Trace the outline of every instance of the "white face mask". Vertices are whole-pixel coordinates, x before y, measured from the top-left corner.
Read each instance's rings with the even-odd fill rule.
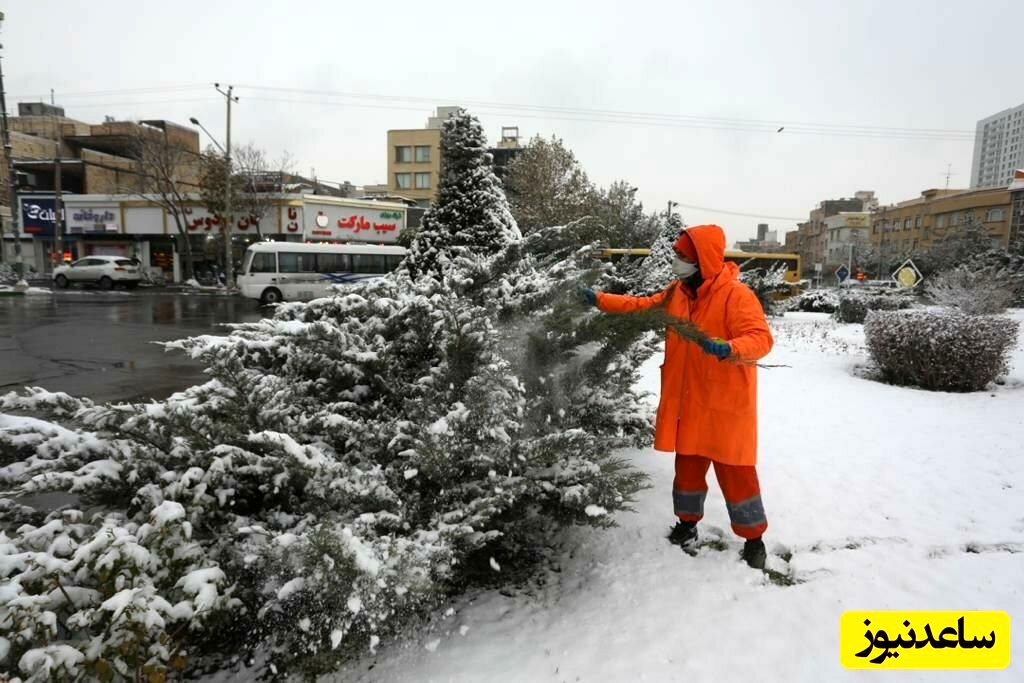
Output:
[[[675,276],[680,279],[685,279],[695,274],[699,270],[697,265],[681,259],[674,255],[672,265],[672,271]]]

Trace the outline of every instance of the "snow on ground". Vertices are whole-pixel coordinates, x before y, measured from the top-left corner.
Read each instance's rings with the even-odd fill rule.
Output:
[[[24,295],[31,296],[48,296],[52,295],[52,291],[46,288],[30,287],[20,290],[13,286],[7,285],[0,285],[0,293],[15,293],[19,292]]]
[[[872,675],[841,669],[837,647],[839,617],[845,609],[1006,610],[1012,618],[1011,667],[1001,671],[888,671],[885,681],[1021,681],[1024,659],[1024,445],[1024,339],[1018,341],[1009,382],[995,391],[963,395],[891,387],[860,378],[852,370],[864,361],[862,326],[835,324],[820,314],[790,314],[774,323],[778,345],[765,362],[792,366],[760,370],[760,476],[770,525],[765,538],[770,551],[793,553],[789,566],[777,555],[768,564],[794,575],[797,585],[779,585],[739,561],[740,541],[731,535],[723,501],[711,474],[703,534],[723,531],[729,547],[724,551],[703,547],[697,557],[689,557],[663,539],[673,521],[671,504],[672,456],[645,449],[627,453],[636,466],[650,473],[653,487],[641,494],[635,514],[620,515],[620,526],[612,531],[573,530],[560,565],[541,588],[509,597],[492,591],[456,602],[454,615],[436,617],[434,630],[418,638],[378,649],[378,656],[324,679],[374,681],[864,681]],[[641,386],[656,392],[660,356],[645,365]]]

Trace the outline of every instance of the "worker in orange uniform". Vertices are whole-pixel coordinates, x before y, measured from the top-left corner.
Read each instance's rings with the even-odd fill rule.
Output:
[[[698,540],[697,523],[701,520],[707,491],[706,474],[711,463],[725,498],[733,532],[745,539],[742,557],[752,567],[764,569],[766,553],[762,538],[767,526],[757,473],[757,420],[756,413],[757,371],[755,362],[768,354],[774,344],[762,307],[753,292],[738,280],[738,266],[724,261],[725,233],[718,225],[701,225],[684,230],[674,245],[673,280],[663,291],[647,297],[616,295],[580,287],[582,300],[608,313],[627,313],[661,306],[673,318],[692,322],[708,336],[694,344],[669,327],[666,333],[665,359],[661,369],[661,396],[657,413],[654,449],[675,454],[674,510],[678,520],[668,539],[692,553]]]

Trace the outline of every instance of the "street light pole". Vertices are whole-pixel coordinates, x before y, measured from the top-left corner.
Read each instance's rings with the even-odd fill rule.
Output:
[[[224,204],[225,208],[224,224],[225,254],[225,265],[226,287],[230,289],[235,286],[233,263],[231,204],[231,172],[232,168],[231,155],[231,106],[233,100],[237,102],[238,98],[233,95],[233,85],[228,85],[226,91],[222,90],[218,84],[214,84],[218,92],[226,97],[226,143],[224,151],[225,155],[225,171],[226,175]]]

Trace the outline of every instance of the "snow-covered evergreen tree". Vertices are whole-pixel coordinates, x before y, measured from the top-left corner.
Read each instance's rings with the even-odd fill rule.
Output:
[[[510,211],[499,181],[492,170],[485,137],[479,121],[461,108],[445,121],[442,128],[441,151],[442,165],[437,199],[431,209],[426,212],[405,265],[413,277],[426,274],[441,275],[454,259],[479,258],[493,255],[522,237]]]
[[[412,249],[408,268],[310,303],[281,305],[274,318],[236,326],[228,337],[200,336],[167,345],[205,363],[210,380],[157,403],[103,404],[37,390],[0,397],[0,537],[0,665],[34,678],[143,677],[229,665],[233,658],[260,652],[259,664],[274,672],[323,673],[351,654],[365,652],[482,573],[506,572],[563,523],[611,524],[615,512],[626,508],[644,479],[614,455],[614,448],[648,439],[651,411],[633,389],[638,364],[652,351],[651,337],[629,317],[600,316],[575,302],[575,282],[590,275],[576,226],[548,228],[521,239],[485,158],[486,149],[476,121],[462,113],[443,130],[443,147],[453,152],[437,207]],[[63,494],[56,509],[37,510],[16,502],[28,494]]]
[[[673,247],[685,226],[680,216],[674,212],[667,216],[655,214],[649,219],[657,222],[657,238],[650,247],[650,252],[647,257],[637,262],[618,269],[617,276],[623,280],[629,293],[637,295],[647,295],[663,290],[671,281],[673,277],[671,267],[673,256]]]

